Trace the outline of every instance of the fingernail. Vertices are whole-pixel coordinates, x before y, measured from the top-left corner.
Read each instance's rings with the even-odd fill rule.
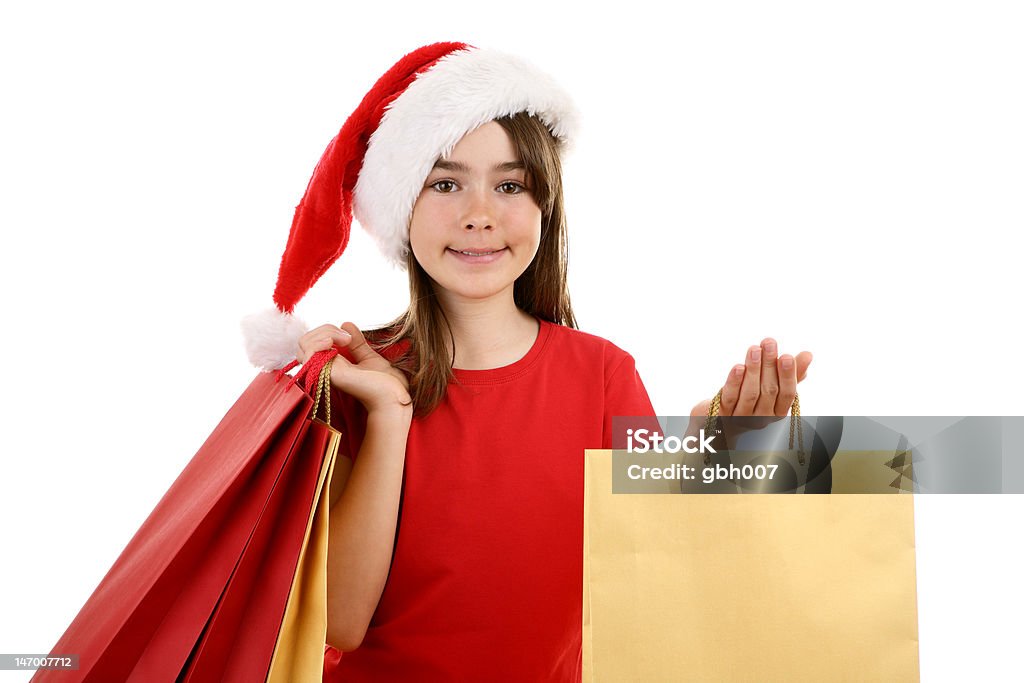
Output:
[[[761,348],[757,348],[751,351],[751,360],[755,362],[760,361],[761,355]]]
[[[739,377],[743,375],[745,368],[743,365],[738,365],[734,367],[733,374],[734,376]]]
[[[770,354],[774,354],[776,351],[776,342],[768,342],[764,347],[765,353]]]
[[[781,366],[783,370],[788,370],[792,369],[793,365],[793,360],[789,358],[784,358],[781,362]]]

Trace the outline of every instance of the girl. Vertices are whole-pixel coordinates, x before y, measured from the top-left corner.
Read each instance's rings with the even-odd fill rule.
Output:
[[[409,53],[376,84],[325,153],[296,212],[275,295],[279,311],[286,313],[345,246],[350,208],[387,254],[409,270],[410,308],[389,326],[364,336],[354,324],[324,325],[301,335],[272,366],[336,347],[343,352],[332,364],[333,401],[344,444],[332,481],[328,574],[328,620],[325,680],[364,681],[577,681],[581,679],[583,454],[585,448],[611,448],[611,417],[656,415],[630,355],[603,339],[577,330],[566,286],[566,241],[560,158],[572,135],[576,117],[567,98],[545,75],[511,56],[444,42]],[[721,414],[785,415],[810,356],[778,357],[773,340],[765,340],[725,382]],[[328,255],[301,253],[308,243]],[[282,322],[294,337],[294,320],[286,315]]]

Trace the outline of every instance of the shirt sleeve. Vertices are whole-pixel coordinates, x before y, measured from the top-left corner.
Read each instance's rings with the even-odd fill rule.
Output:
[[[613,448],[613,418],[626,416],[643,418],[637,422],[651,428],[657,428],[656,414],[645,387],[636,369],[633,357],[625,351],[622,358],[607,377],[605,388],[605,409],[602,448],[608,449]]]

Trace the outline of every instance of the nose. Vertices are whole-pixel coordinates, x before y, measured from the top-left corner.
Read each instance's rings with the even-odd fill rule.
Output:
[[[468,193],[468,200],[463,217],[462,223],[465,230],[488,229],[494,229],[494,210],[487,190]]]

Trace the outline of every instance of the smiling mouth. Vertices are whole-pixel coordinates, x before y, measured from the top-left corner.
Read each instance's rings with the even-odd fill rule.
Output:
[[[449,248],[450,251],[468,256],[484,256],[494,254],[504,250],[505,248],[500,249],[486,250],[472,251],[474,250],[461,250]]]

